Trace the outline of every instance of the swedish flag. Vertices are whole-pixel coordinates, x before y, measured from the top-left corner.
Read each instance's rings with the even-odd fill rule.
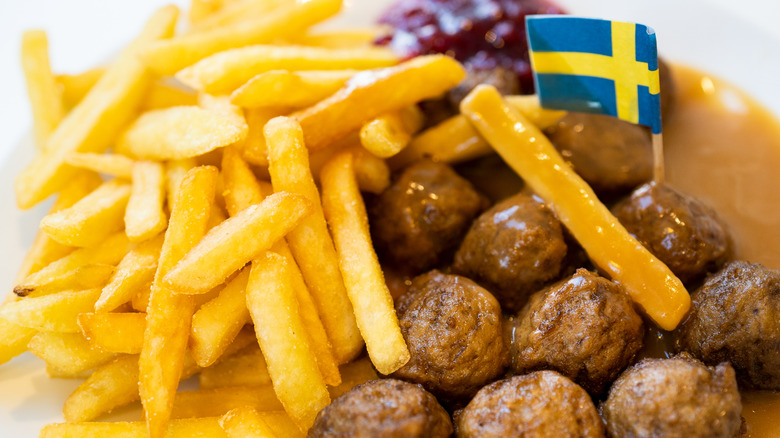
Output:
[[[531,59],[535,75],[537,93],[543,107],[573,111],[606,114],[634,123],[650,126],[655,134],[661,133],[660,96],[656,37],[653,29],[640,24],[565,16],[527,16],[526,23]]]

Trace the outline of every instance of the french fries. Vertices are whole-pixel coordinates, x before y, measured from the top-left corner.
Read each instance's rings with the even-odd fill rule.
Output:
[[[130,301],[144,285],[152,281],[157,268],[159,257],[163,242],[163,234],[141,244],[134,248],[122,258],[107,285],[102,289],[101,294],[95,305],[95,312],[109,312]]]
[[[199,376],[199,385],[201,389],[209,389],[226,386],[259,386],[271,384],[265,359],[256,341],[235,354],[222,360],[211,366],[202,370]]]
[[[105,352],[136,354],[141,352],[146,324],[146,315],[142,313],[83,313],[78,316],[77,321],[84,338],[92,345]]]
[[[293,72],[285,70],[273,70],[257,75],[231,94],[231,102],[244,108],[275,107],[283,106],[301,108],[311,105],[329,96],[343,86],[345,82],[356,74],[356,70],[308,71]]]
[[[114,423],[98,422],[91,423],[85,422],[83,423],[62,423],[47,425],[41,431],[40,438],[79,438],[83,437],[104,438],[144,438],[148,436],[143,422],[118,422]],[[165,438],[188,438],[199,436],[213,438],[228,438],[219,424],[219,419],[215,417],[208,418],[184,419],[171,422],[163,431]]]
[[[48,367],[55,369],[60,373],[66,375],[75,375],[102,365],[110,361],[116,357],[115,352],[105,351],[93,345],[79,333],[66,333],[40,332],[30,340],[28,348],[31,353],[45,361]]]
[[[47,141],[50,136],[64,117],[65,113],[62,97],[49,63],[48,48],[48,40],[45,32],[40,30],[32,30],[24,33],[22,37],[22,46],[21,51],[22,65],[26,80],[29,99],[33,114],[33,126],[36,142],[39,149],[44,149]]]
[[[229,438],[256,438],[280,436],[291,437],[303,437],[304,435],[289,419],[282,411],[290,426],[289,430],[274,430],[267,420],[269,413],[265,412],[259,412],[253,408],[244,406],[232,410],[225,414],[220,420],[220,424],[223,429]]]
[[[78,291],[65,291],[43,296],[25,299],[4,304],[0,309],[0,317],[12,323],[37,330],[64,333],[79,333],[80,329],[77,322],[78,314],[90,311],[100,294],[100,289],[89,289]]]
[[[383,115],[364,124],[360,130],[361,145],[378,157],[387,158],[396,154],[406,147],[414,134],[422,128],[424,121],[424,116],[416,106],[411,106],[399,111]]]
[[[91,88],[95,85],[105,72],[105,68],[101,67],[96,67],[80,73],[74,74],[58,74],[55,78],[62,91],[62,97],[64,104],[67,109],[72,109],[87,95]]]
[[[163,209],[165,200],[164,168],[161,163],[148,161],[138,161],[133,166],[132,177],[132,190],[126,208],[124,218],[126,234],[132,242],[141,242],[147,240],[163,231],[167,225],[167,215]]]
[[[64,161],[69,165],[80,168],[94,171],[100,173],[130,180],[132,176],[134,161],[126,156],[114,154],[78,153],[74,152],[67,155]]]
[[[28,343],[37,332],[37,330],[22,326],[11,322],[0,316],[0,365],[23,353],[27,350]]]
[[[203,389],[178,392],[172,413],[172,419],[220,416],[233,409],[246,406],[263,411],[271,411],[283,409],[282,405],[275,393],[271,384],[262,386],[221,387],[212,389]]]
[[[289,2],[288,0],[236,0],[223,2],[228,4],[219,4],[224,0],[211,0],[210,5],[216,8],[201,18],[192,20],[191,33],[201,32],[260,17]],[[197,0],[192,3],[191,16],[194,10],[197,14],[203,14],[197,10],[206,2],[202,0]]]

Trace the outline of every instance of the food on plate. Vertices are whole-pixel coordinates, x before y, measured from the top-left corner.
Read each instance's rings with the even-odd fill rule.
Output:
[[[457,437],[500,437],[521,435],[531,437],[569,436],[588,437],[604,437],[604,427],[597,411],[587,392],[567,378],[553,371],[539,371],[512,377],[495,382],[482,388],[471,401],[456,417]]]
[[[710,368],[684,353],[669,359],[646,359],[628,369],[615,381],[606,400],[601,407],[609,437],[634,436],[661,437],[666,436],[709,437],[734,437],[738,435],[741,423],[740,413],[742,408],[733,369],[727,362]]]
[[[65,115],[64,103],[57,82],[52,72],[49,61],[48,48],[48,40],[45,32],[40,30],[31,30],[24,33],[22,37],[21,59],[27,85],[27,89],[33,115],[33,127],[37,146],[41,149],[45,148],[46,143],[49,137]]]
[[[449,415],[433,396],[419,385],[393,379],[382,379],[369,381],[357,386],[342,395],[319,413],[315,422],[307,435],[312,438],[321,437],[365,436],[378,437],[448,437],[452,435],[453,429]]]

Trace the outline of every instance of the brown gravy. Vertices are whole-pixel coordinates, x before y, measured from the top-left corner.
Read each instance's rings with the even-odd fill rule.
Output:
[[[774,269],[780,269],[780,178],[780,125],[774,116],[750,98],[728,83],[691,69],[678,66],[673,70],[677,87],[677,104],[672,115],[664,127],[666,174],[669,183],[684,192],[694,196],[711,205],[728,224],[734,237],[737,258],[760,263]],[[743,416],[746,420],[748,437],[763,437],[780,436],[780,392],[755,391],[743,393]]]

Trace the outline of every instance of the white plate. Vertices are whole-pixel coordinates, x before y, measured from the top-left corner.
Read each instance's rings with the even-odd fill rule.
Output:
[[[637,21],[655,28],[658,34],[659,52],[671,61],[693,66],[735,83],[780,116],[780,88],[776,79],[780,64],[780,38],[774,33],[757,30],[755,22],[766,24],[767,20],[744,21],[706,1],[654,0],[633,1],[611,0],[588,1],[562,0],[558,2],[569,11],[580,15],[627,21]],[[61,410],[63,401],[80,382],[47,378],[42,362],[29,355],[25,354],[0,367],[0,437],[20,437],[37,436],[40,427],[48,423],[63,421]],[[22,166],[31,160],[32,142],[29,136],[21,140],[9,158],[0,166],[0,206],[4,211],[0,218],[0,290],[10,291],[15,273],[37,230],[38,222],[49,206],[45,204],[23,213],[15,208],[12,182]],[[346,24],[357,25],[369,23],[389,0],[353,0],[350,9],[333,25]],[[769,6],[771,10],[778,10],[777,6]]]

